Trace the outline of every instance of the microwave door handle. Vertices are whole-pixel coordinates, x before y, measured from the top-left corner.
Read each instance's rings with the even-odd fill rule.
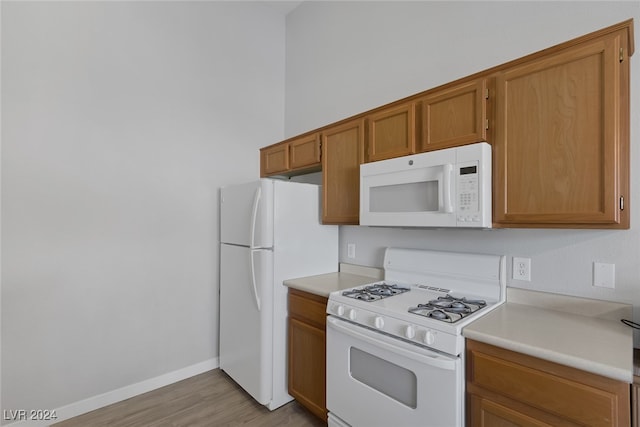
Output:
[[[443,201],[441,211],[445,213],[453,213],[452,194],[453,191],[452,186],[452,176],[453,168],[452,164],[446,164],[442,166],[442,172],[443,176],[442,183],[442,196],[441,200]]]

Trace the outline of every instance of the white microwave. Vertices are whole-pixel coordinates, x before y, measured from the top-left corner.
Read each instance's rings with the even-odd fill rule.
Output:
[[[491,180],[492,172],[491,147],[486,141],[464,146],[439,150],[363,164],[360,167],[360,225],[374,226],[427,227],[455,227],[492,228],[492,203]]]

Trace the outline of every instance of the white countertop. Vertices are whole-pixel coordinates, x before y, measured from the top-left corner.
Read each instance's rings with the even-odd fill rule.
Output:
[[[285,286],[325,297],[328,297],[331,292],[367,284],[383,279],[381,269],[357,266],[348,264],[340,264],[340,272],[335,272],[312,276],[290,279],[283,282]]]
[[[620,322],[620,318],[632,318],[632,305],[508,288],[507,293],[507,302],[464,328],[462,336],[482,342],[629,383],[633,383],[633,330]],[[331,292],[374,282],[383,278],[382,270],[341,263],[339,272],[285,280],[283,285],[325,297]]]
[[[463,335],[467,338],[493,345],[629,383],[633,383],[633,330],[620,322],[620,314],[630,317],[631,307],[625,304],[552,295],[551,299],[586,301],[590,311],[582,314],[576,309],[567,312],[559,311],[556,304],[550,308],[524,304],[525,299],[520,297],[524,291],[518,291],[518,298],[513,299],[519,302],[512,302],[507,296],[507,302],[486,315],[473,322],[463,329]],[[602,305],[602,309],[594,308]]]

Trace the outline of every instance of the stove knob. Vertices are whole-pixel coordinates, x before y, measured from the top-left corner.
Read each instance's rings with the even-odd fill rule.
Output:
[[[428,345],[432,345],[435,341],[435,335],[430,331],[426,331],[424,338],[424,343]]]
[[[409,339],[413,339],[415,336],[415,329],[413,326],[409,325],[407,327],[406,325],[405,334],[404,332],[405,337]]]
[[[384,326],[384,320],[383,318],[378,316],[374,320],[374,326],[378,329],[382,329]]]
[[[357,316],[356,310],[354,309],[350,309],[348,312],[348,317],[351,321],[355,321]]]
[[[338,305],[335,309],[336,314],[339,316],[343,316],[345,311],[345,310],[344,306],[340,305]]]

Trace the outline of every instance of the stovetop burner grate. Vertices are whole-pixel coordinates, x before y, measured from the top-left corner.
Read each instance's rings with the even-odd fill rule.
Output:
[[[408,308],[408,312],[418,315],[449,323],[453,323],[465,317],[470,314],[475,312],[486,306],[486,301],[482,300],[469,300],[463,297],[461,298],[452,296],[448,294],[446,296],[442,296],[423,304],[419,304],[415,307]]]
[[[342,292],[342,295],[347,297],[369,302],[378,300],[400,294],[408,291],[411,289],[394,284],[388,284],[383,282],[366,286],[361,288],[356,288]]]

